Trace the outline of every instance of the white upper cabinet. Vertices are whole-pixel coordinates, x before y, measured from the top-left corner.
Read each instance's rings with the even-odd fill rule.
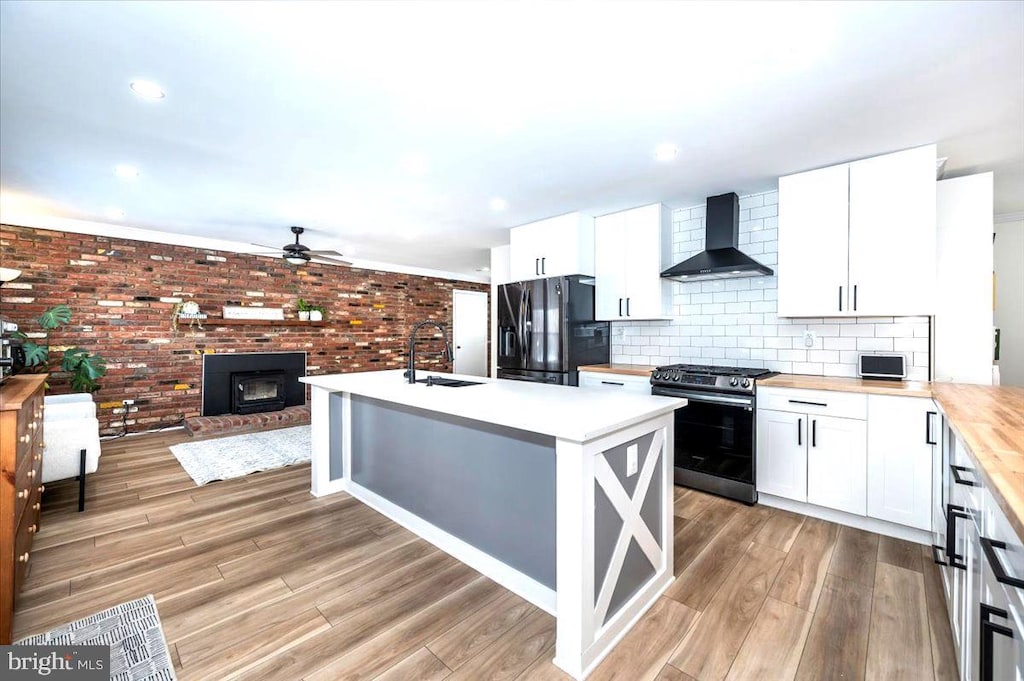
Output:
[[[510,279],[516,281],[578,274],[594,276],[594,219],[576,212],[512,228],[510,232]]]
[[[849,273],[853,313],[865,315],[924,315],[934,312],[934,291],[936,280],[936,147],[932,145],[850,163],[849,234]]]
[[[933,461],[937,456],[934,445],[939,426],[935,422],[938,413],[931,399],[876,395],[868,395],[868,516],[924,530],[931,529],[931,508]]]
[[[935,172],[936,146],[932,145],[779,178],[779,227],[778,308],[780,316],[882,316],[923,315],[933,313],[936,257],[936,191]]]
[[[596,315],[599,320],[651,319],[671,316],[671,281],[660,277],[660,272],[668,265],[667,259],[670,255],[671,218],[669,209],[660,203],[595,218],[595,245]]]
[[[836,315],[848,310],[848,212],[847,208],[849,175],[847,166],[842,165],[779,178],[778,315],[786,317]]]

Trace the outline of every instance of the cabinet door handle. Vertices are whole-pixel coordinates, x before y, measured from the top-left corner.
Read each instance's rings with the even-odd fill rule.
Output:
[[[926,429],[925,442],[930,445],[934,445],[938,444],[937,441],[933,441],[931,437],[932,429],[932,417],[937,415],[937,413],[932,411],[926,411]]]
[[[620,317],[623,316],[623,298],[620,297],[619,300],[618,314]]]
[[[1006,544],[1002,541],[981,537],[980,542],[991,568],[998,582],[1012,586],[1019,589],[1024,589],[1024,579],[1020,579],[1009,575],[1000,561],[996,553],[995,549],[1007,550]]]
[[[601,383],[605,385],[624,386],[624,383],[621,382],[607,381],[602,380]]]
[[[535,262],[535,275],[539,276],[540,274],[540,259],[536,257]]]
[[[1014,635],[1013,631],[1008,627],[994,623],[990,618],[994,615],[1004,619],[1008,619],[1008,613],[1004,610],[986,604],[979,603],[981,628],[979,646],[979,657],[980,677],[982,681],[993,681],[994,655],[993,650],[995,633],[1013,639]]]
[[[798,446],[802,446],[802,418],[798,418]]]
[[[843,311],[842,290],[843,288],[841,284],[838,288],[839,290],[839,311]]]
[[[950,468],[952,472],[952,475],[956,484],[972,487],[977,487],[978,485],[977,481],[968,480],[960,476],[960,472],[967,472],[971,469],[966,468],[966,467],[950,464]]]
[[[933,562],[938,565],[942,566],[946,566],[947,564],[946,560],[939,556],[945,553],[945,549],[938,545],[931,545],[932,552]]]
[[[947,528],[946,537],[947,545],[945,551],[949,566],[957,569],[966,570],[966,564],[961,556],[956,553],[956,521],[958,518],[963,519],[971,519],[963,507],[948,503],[947,508]]]
[[[807,401],[791,399],[787,401],[792,404],[798,404],[814,406],[822,407],[826,407],[829,405],[826,403],[813,402]]]
[[[541,261],[541,274],[546,274],[546,258],[542,256]]]
[[[856,284],[853,287],[853,311],[857,311],[857,290],[858,288]]]
[[[811,446],[816,448],[816,419],[812,419],[812,433]]]
[[[630,300],[631,300],[628,296],[626,299],[626,317],[630,316]]]

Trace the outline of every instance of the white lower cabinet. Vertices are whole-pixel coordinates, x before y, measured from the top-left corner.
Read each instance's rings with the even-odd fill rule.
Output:
[[[810,438],[807,460],[807,502],[861,516],[866,515],[867,424],[860,420],[822,416],[812,416],[810,423]]]
[[[624,374],[596,371],[579,371],[579,388],[593,388],[650,395],[651,393],[650,377],[630,374]]]
[[[807,502],[806,415],[765,409],[757,409],[757,443],[756,478],[758,491],[802,502]]]
[[[936,409],[931,399],[877,395],[868,395],[867,464],[867,516],[927,531],[931,528],[933,472],[933,464],[937,456],[934,420],[936,416]]]

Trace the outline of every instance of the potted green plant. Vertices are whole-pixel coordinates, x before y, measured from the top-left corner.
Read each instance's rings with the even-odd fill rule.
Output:
[[[310,321],[322,321],[326,312],[324,306],[320,305],[311,305],[309,315]]]
[[[74,346],[64,351],[60,366],[60,370],[69,374],[72,389],[79,392],[94,392],[101,387],[96,381],[105,375],[107,368],[105,359],[99,355],[91,353],[80,347]],[[19,337],[23,339],[23,345],[26,366],[34,368],[37,372],[46,371],[50,363],[50,346],[49,342],[50,332],[70,323],[72,311],[66,304],[60,304],[43,312],[36,320],[45,333],[40,343],[30,340],[24,333],[18,332]]]

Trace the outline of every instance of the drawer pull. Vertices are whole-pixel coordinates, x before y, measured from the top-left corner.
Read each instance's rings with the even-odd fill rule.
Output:
[[[26,434],[20,437],[19,436],[19,441],[23,443],[27,443],[30,439],[30,435]]]
[[[944,566],[948,565],[945,559],[940,556],[945,553],[945,548],[937,545],[931,545],[933,561],[936,565]]]
[[[1014,639],[1014,631],[1008,627],[997,624],[991,620],[992,615],[1005,619],[1009,619],[1008,613],[1004,610],[980,602],[979,607],[981,628],[979,644],[979,665],[982,681],[994,681],[994,635],[999,635]]]
[[[1024,579],[1020,579],[1009,575],[1000,561],[996,553],[995,549],[1006,550],[1006,544],[1002,541],[981,537],[980,542],[994,575],[998,582],[1012,586],[1020,589],[1024,589]]]
[[[41,503],[37,502],[33,505],[32,509],[37,511],[40,510],[40,504]]]
[[[30,423],[29,422],[28,426],[30,429],[35,430],[37,427],[37,423],[34,421]]]
[[[29,552],[24,552],[26,553],[22,554],[18,557],[18,561],[22,563],[27,563],[29,559]]]
[[[789,399],[788,402],[792,404],[797,404],[814,406],[821,407],[828,407],[827,403],[814,402],[810,401],[797,400]]]
[[[36,471],[33,469],[27,473],[27,476],[30,478],[34,478],[36,474]]]
[[[35,534],[38,528],[36,524],[32,524],[27,530],[29,534]]]
[[[960,472],[967,472],[971,470],[968,468],[951,464],[950,467],[955,483],[966,486],[975,487],[979,486],[977,482],[966,479],[960,476]]]
[[[42,494],[45,490],[45,485],[40,485],[39,488],[39,493]]]
[[[607,381],[602,380],[601,383],[605,385],[623,386],[625,384],[621,382]]]
[[[29,491],[26,487],[26,489],[18,491],[16,495],[17,499],[27,499],[27,498],[29,494]]]

